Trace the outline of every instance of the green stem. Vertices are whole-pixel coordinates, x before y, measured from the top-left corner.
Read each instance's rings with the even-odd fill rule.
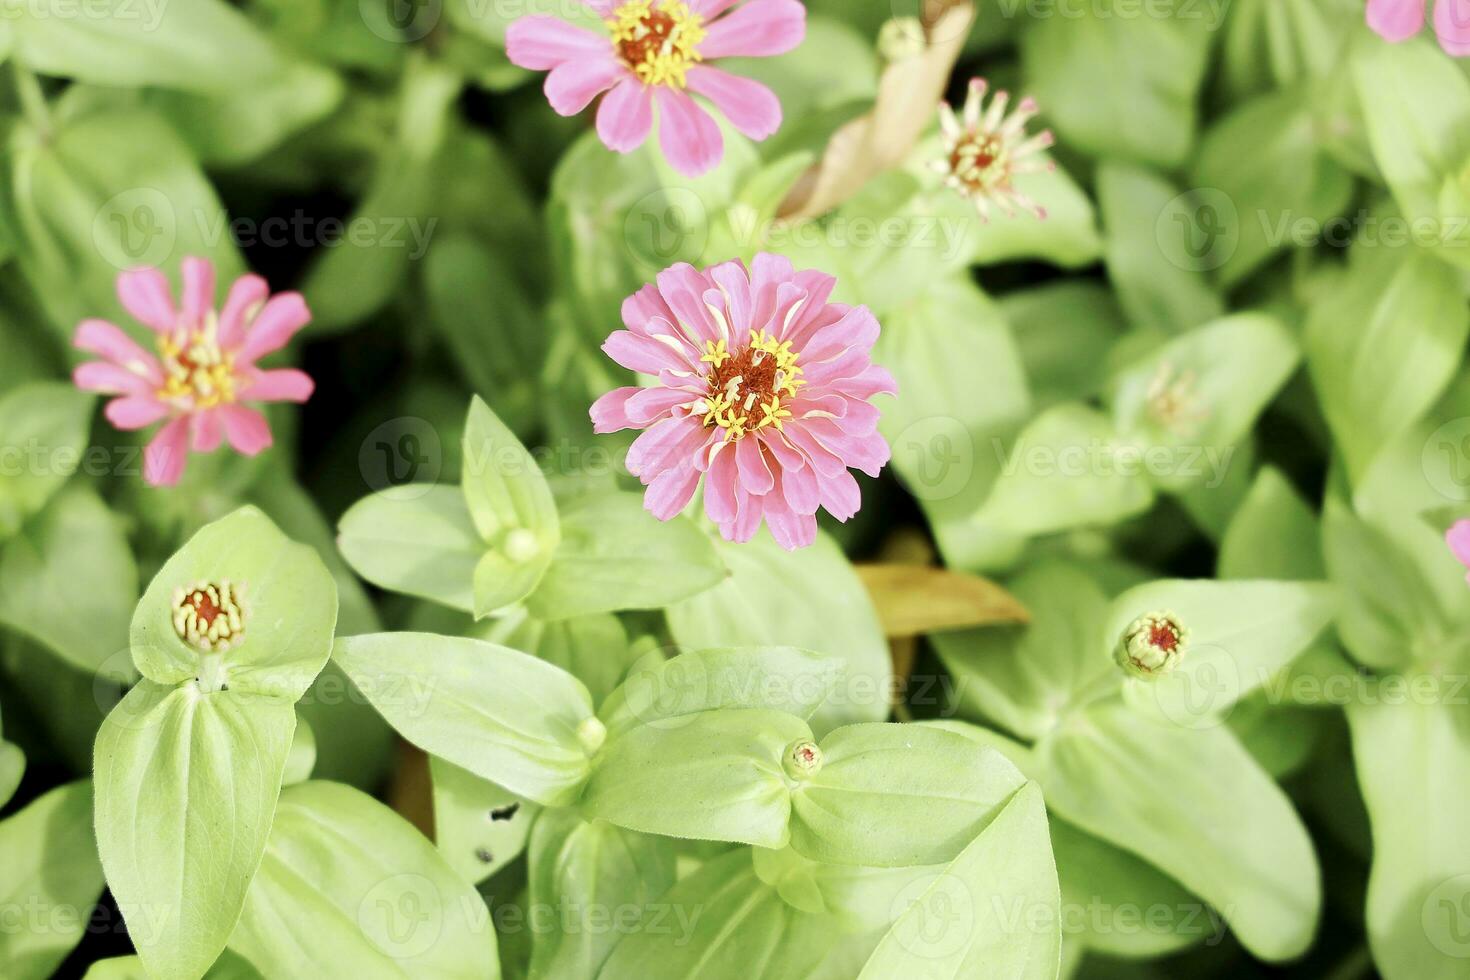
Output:
[[[12,57],[11,62],[14,86],[25,117],[44,138],[49,138],[52,131],[52,118],[46,98],[38,78],[16,58]]]

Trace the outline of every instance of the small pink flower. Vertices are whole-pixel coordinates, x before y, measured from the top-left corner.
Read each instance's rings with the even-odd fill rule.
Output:
[[[107,403],[104,414],[120,430],[136,430],[166,420],[144,451],[144,477],[153,486],[175,485],[182,475],[188,451],[211,452],[226,438],[235,450],[251,457],[273,444],[266,417],[243,402],[306,401],[314,389],[312,378],[297,369],[259,369],[257,360],[283,347],[311,318],[301,294],[290,292],[270,296],[266,281],[255,275],[241,276],[230,289],[222,310],[215,312],[215,269],[209,260],[190,257],[182,262],[183,293],[176,309],[168,280],[158,268],[135,269],[118,275],[117,296],[130,315],[154,332],[155,356],[111,322],[91,318],[79,324],[73,342],[77,348],[103,358],[78,365],[73,380],[82,389],[118,396]]]
[[[642,146],[651,131],[656,103],[660,117],[660,144],[671,165],[686,176],[700,176],[721,162],[724,141],[717,123],[688,93],[698,93],[720,110],[737,130],[753,140],[764,140],[777,131],[783,117],[778,99],[766,86],[707,65],[706,61],[729,57],[759,57],[783,54],[798,46],[805,36],[806,10],[798,0],[749,0],[734,10],[738,0],[582,0],[607,22],[608,36],[574,26],[549,15],[524,15],[509,27],[506,40],[508,58],[516,65],[532,70],[549,70],[544,91],[556,113],[576,116],[603,92],[609,92],[596,111],[597,133],[608,148],[624,154]]]
[[[1368,0],[1366,17],[1369,27],[1388,41],[1397,43],[1417,35],[1425,25],[1427,0]],[[1444,51],[1455,57],[1470,56],[1470,0],[1437,0],[1434,7],[1434,30]]]
[[[1053,170],[1056,165],[1034,156],[1055,143],[1049,129],[1029,138],[1024,126],[1039,112],[1034,100],[1027,97],[1007,116],[1010,96],[1006,90],[998,91],[987,109],[983,107],[988,85],[983,78],[972,79],[961,116],[947,103],[940,103],[941,131],[946,157],[933,162],[932,169],[944,175],[946,184],[974,203],[982,219],[988,221],[991,203],[1003,208],[1014,218],[1017,205],[1045,220],[1046,208],[1014,188],[1014,178],[1021,174]]]
[[[672,266],[624,302],[621,316],[628,329],[612,333],[602,348],[622,367],[657,377],[656,386],[619,388],[598,399],[589,413],[599,434],[629,428],[645,429],[630,448],[626,465],[648,488],[644,505],[660,520],[669,520],[687,505],[704,477],[704,509],[729,541],[749,541],[764,519],[778,543],[789,550],[813,543],[819,506],[844,522],[860,508],[860,492],[849,465],[876,477],[889,457],[889,447],[877,431],[878,411],[868,400],[879,393],[897,393],[892,375],[869,360],[880,326],[868,309],[826,302],[837,280],[818,271],[795,272],[787,258],[761,253],[748,269],[738,259],[700,271],[685,263]]]
[[[1470,520],[1461,519],[1449,528],[1445,535],[1445,539],[1448,546],[1455,558],[1470,569]],[[1470,573],[1467,573],[1467,582],[1470,582]]]

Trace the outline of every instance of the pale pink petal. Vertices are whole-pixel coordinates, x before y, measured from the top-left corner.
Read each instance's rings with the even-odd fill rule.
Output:
[[[844,413],[834,413],[834,421],[846,434],[865,437],[876,431],[880,415],[879,409],[869,402],[855,399],[845,399],[846,403]]]
[[[774,492],[762,498],[764,517],[775,541],[785,550],[792,551],[809,546],[815,541],[817,526],[815,517],[811,514],[797,514],[788,505],[779,485]]]
[[[1445,535],[1446,542],[1455,558],[1462,564],[1470,568],[1470,520],[1463,519],[1458,521],[1448,529]]]
[[[870,366],[870,358],[868,352],[860,348],[849,348],[834,357],[819,362],[809,362],[803,358],[800,363],[803,370],[803,377],[810,386],[825,385],[832,384],[842,379],[856,377]]]
[[[158,332],[171,332],[176,325],[177,315],[174,308],[170,284],[162,272],[155,268],[143,268],[123,272],[118,277],[116,285],[119,300],[128,313],[141,323]]]
[[[754,57],[780,55],[797,48],[805,37],[806,25],[806,8],[797,0],[753,0],[711,24],[699,50],[705,60],[727,57]]]
[[[650,133],[653,121],[653,103],[652,90],[630,75],[617,83],[599,105],[596,120],[597,132],[604,145],[615,152],[628,153],[643,145]]]
[[[213,309],[215,294],[215,272],[213,263],[207,259],[192,256],[184,258],[182,265],[181,313],[185,322],[195,328],[203,325],[205,318]]]
[[[660,419],[668,414],[676,407],[696,400],[699,396],[688,390],[679,388],[652,387],[640,390],[627,401],[626,408],[627,418],[636,425],[644,426]]]
[[[667,343],[621,329],[609,335],[601,348],[616,362],[629,370],[655,375],[665,368],[684,371],[693,370],[688,359]],[[672,331],[671,324],[664,329]]]
[[[223,438],[223,420],[219,409],[209,409],[193,413],[190,422],[191,444],[193,451],[200,453],[210,453],[218,448]]]
[[[664,471],[651,482],[645,495],[645,508],[661,521],[666,521],[678,515],[689,503],[699,483],[701,473],[692,466],[672,467]]]
[[[573,25],[550,15],[538,14],[520,17],[506,29],[505,46],[508,59],[517,66],[536,71],[551,70],[568,61],[606,56],[612,47],[609,38]]]
[[[1426,0],[1368,0],[1366,15],[1368,26],[1384,38],[1392,42],[1400,42],[1417,35],[1424,26]]]
[[[753,300],[749,278],[743,263],[737,259],[711,267],[707,276],[716,283],[721,302],[717,305],[727,311],[727,321],[735,332],[747,329],[751,321]],[[712,291],[706,291],[705,298],[708,305]]]
[[[606,55],[598,58],[583,58],[564,62],[549,73],[545,81],[544,90],[552,109],[562,116],[578,115],[600,94],[610,88],[629,73],[625,66]]]
[[[741,485],[746,491],[755,494],[769,493],[774,485],[774,478],[761,450],[760,439],[746,437],[737,441],[735,454],[738,473]]]
[[[156,357],[138,344],[120,328],[109,322],[96,319],[88,319],[79,324],[73,342],[75,348],[98,355],[147,379],[156,385],[162,381],[162,368]]]
[[[131,431],[144,428],[157,422],[168,416],[170,409],[168,405],[152,397],[135,395],[113,399],[104,407],[104,415],[113,426],[124,431]]]
[[[110,362],[90,361],[77,366],[73,372],[73,381],[78,388],[108,394],[131,394],[151,397],[156,386],[140,375]]]
[[[627,417],[626,405],[630,398],[642,389],[632,386],[626,386],[611,391],[598,398],[590,408],[590,417],[593,423],[595,433],[602,434],[638,426]]]
[[[275,295],[269,299],[251,324],[239,350],[238,359],[242,366],[251,365],[260,358],[285,346],[295,334],[312,319],[302,294],[295,292],[286,292]]]
[[[1470,0],[1437,0],[1434,11],[1434,29],[1443,50],[1453,56],[1460,57],[1470,55]]]
[[[814,515],[821,505],[820,481],[812,467],[803,467],[793,469],[783,468],[780,472],[781,492],[786,503],[793,513],[800,515]]]
[[[736,494],[738,479],[737,465],[733,448],[728,442],[719,447],[709,464],[705,484],[705,507],[707,516],[717,524],[723,525],[734,521],[738,513]]]
[[[741,0],[690,0],[689,7],[692,12],[701,16],[707,21],[712,19],[739,2]]]
[[[660,114],[659,132],[660,145],[671,166],[680,173],[689,177],[701,176],[717,166],[723,155],[723,137],[717,124],[686,92],[660,85],[655,92]]]
[[[611,14],[614,9],[618,6],[621,0],[582,0],[583,4],[605,18]]]
[[[749,495],[737,487],[735,494],[736,498],[736,517],[731,522],[721,525],[721,533],[725,539],[733,542],[742,543],[752,539],[760,526],[763,512],[763,497]]]
[[[800,451],[820,476],[834,476],[846,468],[844,462],[825,447],[809,432],[805,423],[797,424],[787,423],[782,431],[790,443]]]
[[[238,452],[247,456],[254,456],[272,445],[273,440],[268,422],[261,413],[247,406],[232,404],[222,406],[217,409],[230,445]]]
[[[188,417],[180,416],[163,425],[144,450],[144,480],[152,486],[171,486],[177,484],[184,470],[188,451],[189,423]]]
[[[820,326],[840,320],[850,309],[847,305],[827,303],[836,285],[836,278],[814,270],[806,270],[796,274],[793,281],[807,293],[807,300],[791,321],[784,325],[783,332],[779,339],[791,341],[794,348],[800,350],[809,336]]]
[[[635,439],[627,454],[626,465],[630,473],[639,477],[646,484],[667,468],[690,461],[705,437],[702,424],[686,418],[669,418],[654,424]]]
[[[790,281],[794,275],[792,264],[786,257],[770,253],[758,253],[751,262],[751,273],[753,305],[751,317],[751,328],[760,329],[767,327],[774,314],[780,287]]]
[[[729,120],[736,129],[752,140],[765,140],[779,130],[782,120],[782,109],[779,101],[773,92],[761,83],[706,66],[695,66],[687,72],[688,88],[711,101]]]
[[[254,317],[259,313],[269,296],[269,287],[264,279],[254,274],[247,274],[238,278],[232,286],[220,313],[217,338],[222,348],[229,350],[237,348],[245,336],[247,328]]]
[[[688,338],[698,355],[703,355],[705,341],[726,339],[704,303],[704,295],[714,284],[703,274],[687,263],[678,263],[659,273],[656,278],[659,293],[681,326],[688,328]]]
[[[802,364],[825,361],[842,353],[849,348],[857,348],[865,353],[871,349],[879,334],[879,324],[871,312],[863,305],[849,311],[846,316],[834,323],[816,330],[800,349]]]
[[[629,330],[646,335],[648,323],[657,317],[672,322],[676,320],[676,316],[669,308],[656,285],[647,284],[623,301],[620,315],[625,325]]]
[[[261,402],[283,401],[301,403],[309,399],[314,390],[314,381],[304,371],[287,368],[261,371],[256,372],[245,387],[241,389],[238,395],[239,400]]]
[[[882,394],[896,395],[898,391],[896,382],[888,370],[880,366],[871,364],[855,376],[836,380],[832,385],[834,389],[855,398],[866,399]]]
[[[831,476],[818,476],[818,483],[822,506],[838,520],[844,522],[856,514],[861,504],[861,493],[857,482],[848,470],[844,469],[838,474]]]

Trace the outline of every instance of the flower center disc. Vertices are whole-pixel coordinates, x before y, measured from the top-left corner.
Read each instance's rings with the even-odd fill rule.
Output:
[[[968,186],[977,190],[984,190],[1004,184],[1005,174],[1002,162],[1003,148],[1000,140],[993,136],[972,135],[958,142],[950,158],[950,171]]]
[[[164,383],[156,393],[161,401],[184,403],[184,407],[195,409],[209,408],[236,400],[232,358],[225,354],[214,339],[212,327],[187,333],[186,343],[181,344],[172,336],[162,336],[157,343],[165,375]]]
[[[685,3],[665,0],[630,0],[615,10],[608,22],[617,54],[644,84],[669,84],[684,88],[686,71],[700,60],[697,47],[706,34],[701,17],[691,12]]]
[[[725,427],[727,440],[739,439],[749,431],[771,426],[779,430],[792,413],[782,405],[782,399],[794,398],[801,383],[801,369],[796,366],[797,355],[791,351],[789,343],[780,344],[763,332],[752,332],[750,344],[734,353],[726,352],[724,341],[707,343],[707,352],[701,360],[713,366],[708,376],[709,393],[704,402],[704,425]]]
[[[227,649],[243,636],[245,615],[240,588],[227,581],[217,583],[204,583],[177,590],[175,598],[172,625],[180,639],[200,652],[218,652]]]
[[[1153,646],[1166,652],[1171,652],[1177,647],[1179,636],[1167,623],[1156,623],[1150,627],[1149,641]]]

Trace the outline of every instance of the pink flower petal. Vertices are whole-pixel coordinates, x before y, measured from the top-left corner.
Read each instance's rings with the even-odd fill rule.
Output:
[[[687,93],[664,86],[655,89],[660,118],[659,131],[660,145],[671,166],[686,177],[698,177],[714,168],[723,157],[723,136],[713,118],[695,103]]]
[[[609,38],[573,25],[550,15],[538,14],[520,17],[506,29],[505,46],[508,59],[517,66],[536,71],[551,70],[568,61],[606,56],[612,48]]]
[[[199,453],[209,453],[215,451],[223,440],[223,422],[219,409],[207,409],[193,414],[190,418],[190,431],[192,450]]]
[[[594,98],[628,75],[628,68],[608,56],[596,58],[582,58],[564,62],[549,73],[545,82],[544,91],[554,111],[563,116],[574,116],[584,110]]]
[[[656,285],[649,284],[644,286],[624,300],[621,309],[622,321],[629,330],[647,335],[647,324],[655,318],[661,318],[672,322],[676,320],[675,314],[669,308]]]
[[[681,371],[691,371],[692,367],[687,358],[668,343],[622,329],[611,333],[601,348],[617,363],[630,370],[655,375],[665,368]],[[666,325],[665,330],[672,331],[672,325]]]
[[[741,486],[748,492],[754,494],[765,494],[771,491],[774,485],[774,478],[761,450],[760,440],[756,438],[744,437],[737,442],[735,456]]]
[[[152,396],[155,386],[145,378],[134,372],[109,362],[99,361],[90,361],[77,366],[73,373],[73,380],[78,388],[108,394]]]
[[[831,385],[834,389],[852,397],[865,400],[880,394],[896,395],[898,391],[897,384],[888,370],[880,366],[870,365],[854,377],[839,379]]]
[[[727,311],[727,321],[734,331],[740,331],[750,324],[753,305],[750,281],[743,263],[737,259],[713,266],[708,272],[708,277],[717,284],[722,301],[719,305]],[[708,290],[705,295],[707,305],[711,294]]]
[[[790,551],[809,546],[814,543],[817,531],[817,523],[813,514],[798,514],[791,510],[778,486],[777,491],[762,498],[764,517],[774,539],[781,548]]]
[[[1470,55],[1470,0],[1437,0],[1434,11],[1434,29],[1443,50],[1453,56],[1460,57]]]
[[[781,55],[796,48],[804,40],[806,29],[806,8],[797,0],[751,0],[743,6],[711,24],[706,37],[700,46],[700,54],[706,60],[728,57],[755,57]]]
[[[865,353],[871,349],[879,334],[879,323],[864,305],[851,310],[841,319],[816,331],[800,350],[802,363],[816,363],[830,359],[851,348],[856,348]]]
[[[659,520],[666,521],[678,515],[689,503],[699,483],[701,473],[692,466],[668,468],[651,482],[645,496],[645,508]]]
[[[735,128],[750,139],[758,141],[767,139],[779,129],[782,121],[782,109],[779,101],[773,92],[761,83],[706,66],[695,66],[687,72],[688,85],[691,90],[709,99],[729,120]]]
[[[1446,542],[1455,558],[1462,564],[1470,568],[1470,520],[1461,519],[1448,529],[1445,535]]]
[[[144,428],[157,422],[168,416],[170,409],[168,405],[151,396],[134,396],[116,398],[108,402],[104,409],[104,415],[113,426],[124,431],[131,431]]]
[[[117,365],[125,368],[155,384],[162,383],[162,368],[156,357],[140,346],[120,328],[109,322],[97,319],[88,319],[79,324],[72,343],[76,348],[100,356]]]
[[[838,321],[851,309],[844,304],[832,304],[828,302],[837,282],[835,278],[815,270],[805,270],[794,275],[794,282],[807,293],[807,300],[790,323],[786,325],[781,339],[791,341],[795,349],[801,349],[807,339],[819,326]]]
[[[152,486],[171,486],[177,484],[184,470],[187,459],[187,444],[189,433],[189,417],[182,416],[172,420],[163,426],[145,448],[144,457],[144,480]]]
[[[608,392],[596,400],[591,407],[589,413],[596,433],[601,434],[637,427],[627,416],[626,405],[629,400],[642,389],[632,386],[626,386]]]
[[[627,416],[635,425],[645,426],[666,416],[675,408],[693,401],[699,396],[688,390],[679,388],[651,387],[640,390],[627,401],[626,408]]]
[[[1417,35],[1424,26],[1426,0],[1368,0],[1366,16],[1368,26],[1384,38],[1392,42],[1400,42]]]
[[[285,346],[296,332],[310,322],[310,312],[301,294],[294,292],[284,292],[270,298],[251,324],[239,350],[238,358],[242,366],[251,365],[260,358]]]
[[[706,341],[722,339],[724,335],[706,307],[703,297],[714,283],[688,263],[677,263],[659,273],[656,278],[658,290],[664,302],[674,314],[675,322],[690,329],[686,334],[697,356],[703,356]]]
[[[116,285],[118,297],[124,308],[139,322],[158,332],[171,332],[176,325],[177,315],[174,308],[170,284],[162,272],[155,268],[144,268],[123,272],[118,277]]]
[[[763,498],[750,495],[737,488],[736,493],[736,517],[730,522],[721,526],[721,533],[726,540],[741,543],[751,540],[759,528],[763,514]]]
[[[821,505],[820,481],[812,467],[802,467],[795,469],[783,468],[780,472],[781,492],[786,503],[794,514],[803,515],[814,515]]]
[[[706,438],[703,426],[697,422],[682,418],[670,418],[654,424],[638,437],[629,448],[626,463],[629,472],[638,477],[646,484],[668,468],[692,461],[694,455]]]
[[[226,435],[232,448],[245,456],[254,456],[272,445],[273,440],[268,422],[260,412],[243,405],[233,404],[219,407],[216,411],[220,414]]]
[[[196,329],[202,326],[208,313],[213,310],[215,294],[215,272],[213,264],[207,259],[190,256],[182,261],[182,273],[183,285],[181,299],[181,311],[184,321]]]
[[[707,21],[711,20],[740,1],[741,0],[690,0],[689,5],[691,12],[699,15]]]
[[[707,516],[716,524],[723,525],[734,521],[738,513],[736,490],[738,482],[738,473],[734,447],[727,442],[718,446],[707,468],[705,488],[705,508]]]
[[[844,469],[839,473],[832,476],[818,476],[819,491],[821,496],[822,506],[838,520],[844,522],[856,514],[861,504],[861,491],[855,479],[848,470]]]
[[[630,75],[617,83],[599,105],[596,120],[597,132],[604,145],[615,152],[627,153],[638,148],[647,140],[653,124],[653,99],[651,89]]]
[[[231,350],[239,347],[245,336],[248,327],[268,299],[269,287],[264,279],[254,274],[242,275],[232,286],[220,313],[217,339],[223,349]]]
[[[309,399],[314,390],[314,380],[303,371],[287,368],[261,371],[256,372],[245,387],[240,390],[238,397],[240,401],[261,402],[283,401],[301,403]]]
[[[776,306],[778,293],[782,284],[788,283],[795,275],[790,259],[770,253],[758,253],[751,262],[751,273],[753,307],[751,317],[751,325],[754,330],[768,327]]]

